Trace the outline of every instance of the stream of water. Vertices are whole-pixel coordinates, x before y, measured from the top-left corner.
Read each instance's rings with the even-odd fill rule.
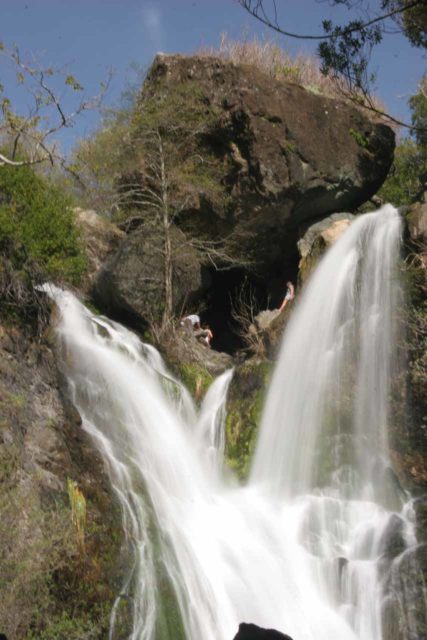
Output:
[[[215,379],[198,410],[183,385],[167,370],[158,352],[119,324],[93,314],[68,292],[51,290],[60,310],[59,336],[71,397],[102,456],[122,510],[124,527],[133,562],[112,613],[110,639],[115,639],[115,625],[123,596],[132,604],[132,640],[147,640],[183,637],[193,640],[232,640],[242,620],[282,631],[297,640],[381,640],[386,595],[384,583],[389,535],[398,530],[405,549],[415,545],[412,506],[394,479],[388,454],[387,431],[391,417],[390,403],[391,381],[395,368],[396,309],[402,301],[396,272],[401,229],[397,211],[388,205],[375,214],[367,214],[356,220],[321,262],[292,313],[268,395],[250,478],[242,487],[223,466],[225,405],[232,370]]]

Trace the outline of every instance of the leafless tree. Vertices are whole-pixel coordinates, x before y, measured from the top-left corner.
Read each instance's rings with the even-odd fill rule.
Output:
[[[164,308],[160,331],[169,330],[173,324],[175,303],[173,296],[174,265],[179,255],[191,249],[198,253],[202,261],[219,271],[244,266],[250,267],[254,264],[250,257],[241,253],[241,242],[252,232],[232,231],[217,239],[211,239],[183,232],[179,247],[174,240],[174,229],[179,228],[181,215],[189,206],[194,195],[183,177],[181,167],[184,161],[190,159],[183,148],[188,146],[188,139],[184,132],[174,131],[174,124],[157,127],[145,127],[138,133],[138,145],[142,152],[138,163],[137,179],[120,183],[120,203],[138,211],[138,215],[131,218],[131,222],[137,218],[140,225],[152,229],[161,240],[159,249],[163,262]],[[193,154],[192,161],[201,163],[205,161],[200,154]],[[158,333],[159,329],[153,322],[154,331]],[[190,135],[196,135],[193,129]]]
[[[55,139],[60,130],[72,127],[78,117],[85,111],[99,108],[106,92],[111,78],[111,71],[106,82],[101,84],[99,94],[88,99],[79,98],[73,109],[69,111],[65,108],[65,101],[62,90],[57,88],[59,79],[63,88],[70,90],[76,96],[82,93],[84,87],[65,69],[45,68],[40,65],[37,60],[29,62],[25,60],[17,46],[9,49],[0,41],[0,59],[9,64],[16,79],[16,85],[22,87],[30,97],[30,103],[20,112],[7,95],[7,88],[0,83],[0,167],[7,165],[16,167],[41,164],[48,162],[52,165],[58,163],[64,166],[65,162]]]
[[[256,321],[256,317],[260,310],[254,289],[246,278],[242,286],[231,299],[231,315],[238,327],[236,331],[237,335],[241,338],[246,347],[253,353],[259,356],[263,356],[265,351],[264,339]]]

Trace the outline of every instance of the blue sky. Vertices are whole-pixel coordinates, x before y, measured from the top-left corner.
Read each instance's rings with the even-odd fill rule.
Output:
[[[34,55],[42,59],[44,65],[66,66],[84,87],[87,95],[96,93],[99,82],[106,77],[108,67],[115,70],[107,101],[114,102],[132,76],[128,66],[134,61],[147,68],[157,51],[191,53],[200,47],[218,44],[221,32],[226,32],[232,38],[272,35],[232,0],[0,0],[0,40],[9,46],[15,43],[29,56]],[[378,73],[377,93],[395,117],[408,119],[407,99],[415,91],[420,77],[426,70],[426,59],[420,50],[412,47],[402,35],[390,35],[374,53],[372,69]],[[337,21],[341,15],[347,17],[347,11],[331,7],[327,1],[311,0],[277,0],[281,8],[281,21],[288,30],[307,33],[321,33],[321,20],[330,16]],[[78,138],[87,134],[96,123],[97,116],[93,114],[81,118],[76,126],[61,136],[61,141],[65,149],[69,149]],[[0,60],[0,77],[9,90],[9,95],[24,107],[26,98],[13,87],[13,79],[4,60]],[[292,53],[314,51],[315,45],[304,41],[286,40],[278,36],[276,41]]]

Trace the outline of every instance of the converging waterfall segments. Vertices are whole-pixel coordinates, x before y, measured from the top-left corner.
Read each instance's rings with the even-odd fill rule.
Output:
[[[104,461],[123,513],[123,524],[134,561],[111,616],[110,640],[114,640],[121,596],[130,604],[133,627],[131,640],[150,640],[183,637],[190,639],[231,640],[242,620],[282,631],[299,640],[387,640],[382,631],[386,594],[379,570],[387,573],[386,551],[392,524],[398,521],[405,546],[415,545],[411,506],[403,493],[391,482],[387,446],[388,393],[394,361],[390,346],[395,331],[394,312],[400,296],[395,272],[401,226],[396,210],[389,206],[357,220],[321,262],[291,319],[268,396],[249,485],[241,487],[222,469],[226,393],[233,373],[228,371],[213,383],[198,411],[186,390],[167,370],[157,351],[120,325],[90,313],[73,295],[53,288],[51,292],[60,310],[58,333],[71,397]]]

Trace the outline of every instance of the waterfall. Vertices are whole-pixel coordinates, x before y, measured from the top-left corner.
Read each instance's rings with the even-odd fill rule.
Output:
[[[395,342],[395,310],[399,295],[396,266],[400,241],[400,219],[395,209],[388,205],[379,212],[362,216],[354,222],[317,268],[288,326],[264,412],[252,474],[252,482],[268,485],[268,491],[292,496],[310,491],[321,484],[336,485],[342,494],[344,482],[348,496],[373,498],[382,488],[381,474],[390,467],[387,444],[387,426],[392,349]]]
[[[91,313],[72,294],[49,287],[60,311],[58,329],[61,357],[71,397],[82,418],[82,424],[101,453],[119,503],[132,562],[111,616],[110,640],[114,640],[121,599],[131,603],[133,627],[130,640],[176,639],[231,640],[242,621],[279,629],[298,640],[379,640],[381,636],[381,609],[384,598],[379,566],[385,555],[387,532],[398,521],[406,547],[414,543],[412,509],[393,481],[387,451],[390,379],[394,364],[391,349],[395,334],[394,310],[399,301],[399,288],[394,274],[401,226],[395,209],[386,206],[380,213],[366,215],[357,220],[324,258],[303,295],[288,327],[264,412],[257,450],[249,483],[241,487],[223,467],[225,402],[232,371],[226,372],[211,385],[200,408],[195,407],[186,389],[166,368],[158,352],[117,323]]]

